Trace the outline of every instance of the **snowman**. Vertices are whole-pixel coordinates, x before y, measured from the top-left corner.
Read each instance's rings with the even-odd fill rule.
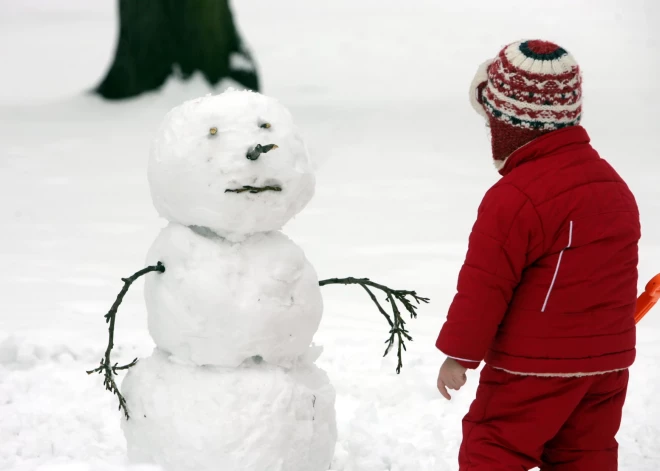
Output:
[[[385,355],[398,340],[399,373],[404,340],[411,340],[397,302],[415,318],[414,302],[428,302],[413,291],[394,290],[364,278],[320,280],[301,249],[279,230],[306,206],[314,194],[315,180],[307,148],[287,109],[273,99],[255,92],[231,90],[189,101],[171,110],[165,117],[152,146],[148,170],[152,199],[160,215],[169,221],[150,248],[147,259],[150,266],[129,278],[106,317],[109,327],[109,345],[99,367],[87,372],[105,374],[105,388],[117,395],[125,416],[122,423],[130,461],[156,464],[168,471],[321,471],[329,469],[336,443],[335,392],[325,372],[313,364],[322,352],[312,341],[320,323],[323,307],[320,286],[334,284],[356,284],[365,289],[391,327]],[[156,345],[151,357],[120,367],[110,361],[117,309],[133,281],[151,271],[160,272],[146,278],[145,293],[149,332]],[[130,369],[120,390],[113,379],[118,370]],[[385,292],[386,300],[378,302],[373,290]],[[381,305],[384,301],[393,308],[390,316]]]
[[[121,390],[130,408],[130,419],[122,422],[131,461],[156,463],[168,470],[319,471],[329,469],[336,441],[334,391],[325,373],[313,364],[319,350],[310,345],[321,320],[323,306],[317,274],[299,247],[278,230],[307,204],[314,193],[315,180],[308,152],[289,112],[275,100],[254,92],[230,90],[222,94],[195,99],[178,106],[166,115],[151,149],[148,172],[153,204],[169,224],[162,230],[147,255],[148,264],[163,263],[165,272],[145,279],[145,294],[149,331],[156,345],[152,356],[137,363],[124,380]]]

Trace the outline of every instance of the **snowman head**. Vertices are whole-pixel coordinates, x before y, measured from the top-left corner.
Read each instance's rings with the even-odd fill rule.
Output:
[[[152,145],[148,169],[148,174],[153,202],[160,215],[171,221],[190,226],[202,226],[225,238],[238,241],[248,234],[277,230],[306,206],[313,195],[315,182],[308,151],[287,109],[275,100],[255,92],[230,90],[218,95],[210,95],[186,102],[170,111],[166,116]]]

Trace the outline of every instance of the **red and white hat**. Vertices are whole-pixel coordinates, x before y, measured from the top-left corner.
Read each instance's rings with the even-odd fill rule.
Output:
[[[526,40],[513,43],[502,49],[496,58],[488,61],[480,66],[470,88],[471,103],[478,113],[517,128],[545,132],[579,124],[582,116],[582,81],[580,69],[572,55],[556,44],[540,40]]]

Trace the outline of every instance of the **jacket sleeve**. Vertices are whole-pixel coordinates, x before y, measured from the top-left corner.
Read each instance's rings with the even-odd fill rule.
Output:
[[[498,184],[487,193],[479,207],[477,219],[470,235],[467,256],[459,274],[457,292],[449,309],[448,315],[435,346],[446,355],[457,360],[466,368],[477,368],[485,356],[507,311],[515,290],[519,283],[530,252],[542,243],[541,223],[537,213],[527,196],[515,187],[507,184]]]

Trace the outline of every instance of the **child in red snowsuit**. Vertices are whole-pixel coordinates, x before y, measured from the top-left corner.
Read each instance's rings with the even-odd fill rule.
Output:
[[[581,74],[573,56],[557,45],[543,41],[520,41],[505,47],[497,57],[481,66],[471,88],[473,106],[487,119],[491,131],[493,159],[502,177],[484,196],[469,242],[468,254],[459,276],[457,292],[436,345],[448,357],[440,371],[437,388],[449,399],[448,389],[459,389],[466,381],[465,372],[485,361],[476,397],[464,419],[459,461],[461,471],[527,470],[538,466],[545,471],[616,471],[618,446],[615,436],[619,428],[628,380],[628,369],[635,359],[635,334],[634,313],[637,290],[638,241],[640,237],[639,213],[634,197],[620,176],[591,146],[588,134],[581,125]]]

